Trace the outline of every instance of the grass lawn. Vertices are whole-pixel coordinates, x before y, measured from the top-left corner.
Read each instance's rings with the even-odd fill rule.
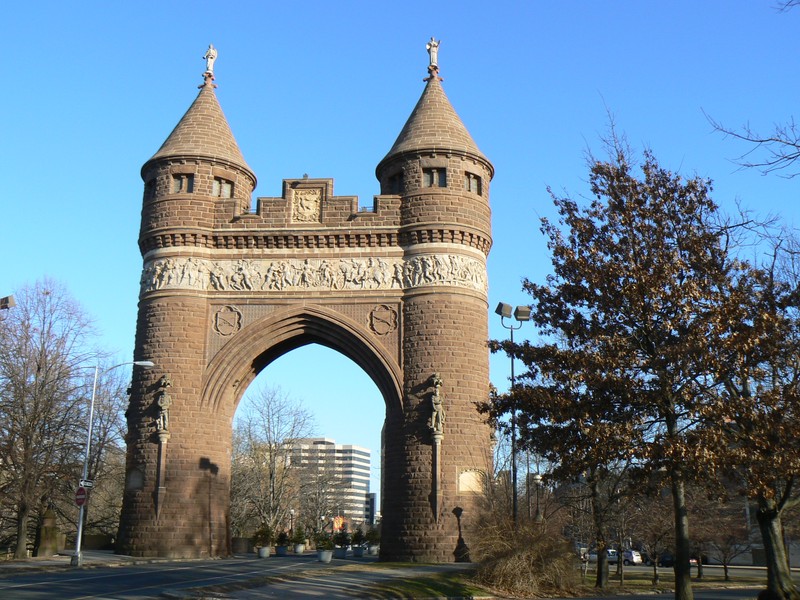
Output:
[[[609,582],[605,591],[611,594],[618,593],[631,593],[649,591],[673,591],[675,582],[674,571],[670,568],[659,568],[659,583],[653,586],[653,571],[624,571],[624,583],[621,584],[619,579],[614,570],[609,573]],[[744,576],[738,572],[730,581],[725,581],[724,576],[721,569],[705,569],[702,580],[696,577],[697,570],[692,568],[692,585],[694,589],[711,588],[740,587],[745,588],[766,586],[765,575]],[[596,595],[597,589],[593,587],[596,575],[595,571],[590,569],[583,584],[582,588],[588,592]]]
[[[471,581],[471,571],[432,574],[411,580],[402,578],[375,582],[370,590],[369,597],[382,599],[403,598],[459,597],[491,597],[502,596],[501,592],[490,590],[477,585]],[[573,590],[575,597],[604,595],[613,596],[619,594],[626,595],[639,592],[670,592],[674,590],[674,574],[672,569],[659,569],[660,582],[656,587],[652,583],[652,572],[626,571],[623,586],[614,573],[610,574],[608,587],[601,591],[594,587],[595,572],[589,571],[586,580],[577,590]],[[710,573],[707,569],[702,580],[692,577],[693,588],[760,587],[766,584],[763,576],[745,577],[738,574],[735,579],[726,582],[722,574]],[[375,568],[399,569],[407,565],[394,563],[390,564],[382,563]],[[553,590],[553,594],[557,596],[570,595],[562,591]]]
[[[401,577],[373,582],[368,597],[381,599],[404,598],[461,597],[502,597],[502,592],[485,588],[475,584],[471,579],[471,571],[458,571],[433,574],[412,579]],[[670,568],[660,568],[659,573],[659,585],[652,585],[653,571],[624,571],[624,585],[612,570],[607,587],[601,591],[594,587],[595,573],[592,569],[587,574],[586,579],[570,594],[563,591],[553,590],[553,596],[561,596],[574,595],[575,597],[605,595],[611,596],[645,592],[659,592],[668,593],[674,591],[674,571]],[[694,589],[735,587],[748,588],[763,587],[766,583],[764,576],[744,576],[738,573],[731,581],[725,581],[722,571],[706,569],[702,579],[696,578],[696,569],[693,569],[692,585]],[[397,563],[382,563],[374,565],[375,569],[401,569],[408,566],[420,566]]]

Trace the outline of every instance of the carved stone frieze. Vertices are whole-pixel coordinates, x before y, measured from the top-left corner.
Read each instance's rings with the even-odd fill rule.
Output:
[[[376,290],[407,289],[426,286],[446,285],[466,288],[485,294],[487,290],[486,268],[483,262],[474,258],[455,254],[420,254],[407,259],[384,257],[357,258],[287,259],[272,260],[262,259],[210,260],[191,257],[173,257],[151,260],[144,265],[141,280],[141,294],[164,289],[180,289],[204,291],[243,291]]]

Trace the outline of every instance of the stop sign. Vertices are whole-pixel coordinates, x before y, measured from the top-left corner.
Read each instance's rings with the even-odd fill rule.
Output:
[[[79,487],[76,492],[75,499],[76,505],[80,507],[86,503],[87,497],[87,490],[83,487]]]

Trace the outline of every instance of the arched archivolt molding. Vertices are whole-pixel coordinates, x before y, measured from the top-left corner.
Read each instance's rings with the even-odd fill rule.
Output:
[[[278,311],[265,318],[248,325],[220,350],[208,366],[202,392],[203,404],[216,412],[220,406],[232,403],[235,408],[248,386],[264,368],[276,359],[294,349],[314,342],[340,352],[358,364],[372,379],[382,394],[387,406],[387,414],[402,410],[401,392],[402,388],[401,369],[386,351],[372,340],[370,336],[356,323],[335,311],[317,306],[300,306]],[[313,372],[313,365],[308,368]]]

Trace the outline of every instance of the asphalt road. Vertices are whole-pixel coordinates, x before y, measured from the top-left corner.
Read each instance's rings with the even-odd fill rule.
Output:
[[[138,600],[162,597],[180,597],[192,588],[256,581],[279,575],[291,579],[303,574],[314,577],[316,571],[320,576],[355,562],[346,560],[335,561],[328,565],[317,562],[315,555],[308,554],[303,556],[261,559],[253,558],[238,558],[208,561],[164,562],[115,566],[95,566],[79,569],[56,567],[20,571],[0,572],[0,598],[12,600],[44,599],[77,600]]]
[[[335,559],[329,564],[318,563],[315,553],[258,559],[250,555],[221,560],[135,562],[126,557],[96,553],[83,569],[70,568],[67,557],[42,561],[31,560],[26,563],[0,563],[0,600],[33,600],[57,598],[61,600],[140,600],[154,598],[191,598],[252,600],[268,598],[293,599],[347,599],[355,597],[368,597],[377,582],[394,579],[411,580],[430,574],[472,568],[467,564],[417,565],[385,567],[377,563],[377,557]]]
[[[420,576],[452,569],[463,569],[469,565],[416,565],[400,568],[381,568],[374,558],[335,560],[329,564],[318,563],[313,552],[302,556],[274,557],[259,560],[251,555],[222,560],[166,561],[134,564],[110,555],[97,558],[81,569],[69,568],[67,560],[38,563],[31,561],[28,565],[0,564],[0,600],[39,600],[56,598],[66,600],[141,600],[155,598],[203,598],[247,600],[278,598],[285,600],[315,598],[333,599],[338,598],[368,597],[376,582],[395,578],[412,580]],[[732,589],[710,590],[695,588],[695,600],[734,600],[755,599],[759,589]],[[764,569],[737,567],[741,575],[764,574]],[[653,594],[625,595],[625,600],[654,600]],[[626,571],[651,569],[643,567],[627,567]],[[719,567],[706,567],[708,576]],[[204,595],[194,595],[202,587]],[[661,598],[670,598],[672,594],[663,594]]]

